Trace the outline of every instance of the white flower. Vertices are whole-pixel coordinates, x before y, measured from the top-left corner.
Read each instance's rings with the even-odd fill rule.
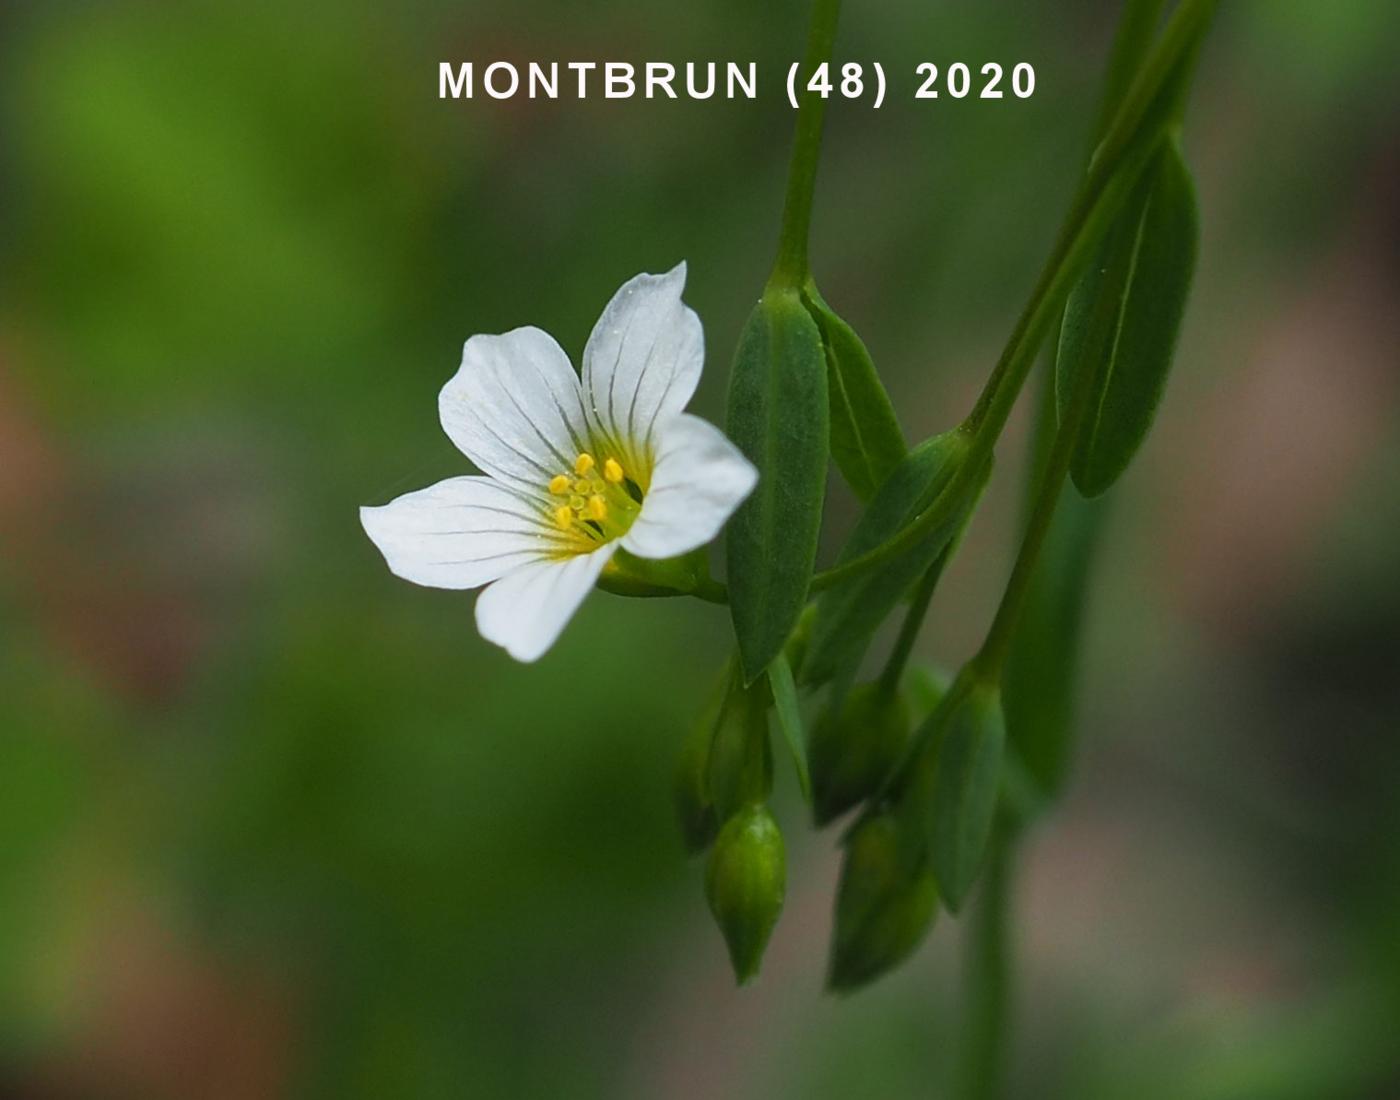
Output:
[[[522,327],[501,335],[477,335],[466,341],[460,368],[439,394],[441,425],[455,444],[486,476],[455,477],[360,512],[362,524],[396,575],[419,584],[450,589],[486,588],[476,602],[476,620],[482,636],[526,662],[548,650],[619,547],[641,558],[670,558],[710,542],[756,483],[757,472],[716,427],[683,412],[702,371],[703,337],[700,320],[681,300],[686,271],[683,263],[665,275],[640,274],[623,285],[604,310],[585,346],[581,381],[557,341],[538,328]]]

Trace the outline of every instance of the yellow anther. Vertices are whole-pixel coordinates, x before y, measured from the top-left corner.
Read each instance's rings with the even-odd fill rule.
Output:
[[[608,511],[608,507],[604,498],[600,495],[592,495],[588,501],[588,514],[591,519],[600,521],[606,518]]]
[[[606,488],[606,484],[602,479],[594,477],[590,482],[591,493],[603,493]]]
[[[561,506],[555,510],[555,518],[560,528],[567,530],[572,524],[574,517],[573,511],[567,506]]]
[[[604,474],[607,480],[616,484],[621,482],[624,478],[624,471],[620,463],[616,459],[609,457],[604,464]]]
[[[574,468],[576,473],[579,477],[584,477],[594,468],[596,464],[595,460],[591,454],[584,452],[577,457]]]
[[[585,499],[582,495],[574,494],[569,497],[569,506],[573,512],[582,512],[586,503]]]
[[[585,478],[579,478],[573,482],[573,492],[585,495],[590,494],[593,490],[593,483],[591,479]]]
[[[548,486],[549,492],[555,495],[562,495],[568,492],[571,484],[569,477],[563,474],[560,474],[551,479]]]

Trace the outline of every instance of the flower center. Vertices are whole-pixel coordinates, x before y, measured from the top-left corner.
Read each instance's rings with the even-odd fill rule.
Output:
[[[572,472],[560,473],[548,482],[548,492],[558,502],[551,513],[558,528],[591,544],[602,544],[622,536],[631,526],[640,510],[642,491],[616,457],[605,457],[600,467],[593,454],[582,452],[576,458]]]

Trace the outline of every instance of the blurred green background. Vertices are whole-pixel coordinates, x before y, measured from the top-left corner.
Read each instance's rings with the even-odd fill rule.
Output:
[[[437,427],[435,398],[468,335],[537,323],[576,356],[599,309],[625,277],[690,261],[688,300],[706,323],[707,371],[695,408],[718,419],[728,356],[772,256],[792,118],[778,87],[805,34],[805,4],[685,3],[63,2],[43,0],[0,12],[0,1096],[28,1098],[515,1097],[937,1097],[957,1035],[957,928],[946,919],[911,966],[846,1002],[820,995],[836,865],[833,835],[810,833],[789,780],[778,798],[791,858],[789,898],[759,985],[737,992],[671,819],[668,778],[682,735],[726,652],[726,618],[712,607],[592,597],[552,654],[526,669],[477,639],[469,597],[396,581],[360,530],[355,509],[467,468]],[[1222,6],[1187,124],[1205,214],[1201,266],[1173,383],[1152,441],[1116,495],[1092,608],[1080,758],[1070,800],[1030,838],[1021,893],[1015,1094],[1023,1097],[1392,1098],[1400,1095],[1400,466],[1400,69],[1400,7],[1386,0],[1242,0]],[[960,419],[1029,290],[1076,177],[1117,6],[1106,0],[849,3],[837,54],[884,64],[897,81],[884,108],[833,103],[816,206],[813,264],[827,298],[865,335],[913,438]],[[759,102],[438,102],[438,61],[757,60]],[[1008,567],[1026,421],[1020,414],[1001,449],[1000,477],[934,607],[922,656],[955,666],[981,637]],[[1032,62],[1039,79],[1033,100],[913,102],[913,66],[921,61]],[[828,511],[833,545],[855,513],[839,488]]]

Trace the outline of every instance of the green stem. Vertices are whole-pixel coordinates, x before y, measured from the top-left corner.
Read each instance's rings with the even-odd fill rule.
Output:
[[[958,530],[917,582],[910,595],[910,606],[879,682],[886,696],[891,697],[897,692],[900,682],[928,609],[933,594],[947,565],[955,555],[966,528],[968,516],[959,526]]]
[[[1113,43],[1092,135],[1092,143],[1085,162],[1092,162],[1095,147],[1102,141],[1140,71],[1161,17],[1166,0],[1126,0]]]
[[[988,635],[979,651],[964,667],[940,704],[940,708],[952,706],[960,687],[975,681],[993,685],[998,684],[1017,620],[1027,598],[1037,562],[1057,506],[1072,457],[1079,430],[1091,402],[1094,386],[1090,372],[1082,372],[1070,408],[1059,428],[1042,478],[1037,486],[1035,504],[1009,580]],[[943,730],[936,712],[917,730],[903,757],[870,804],[879,805],[887,791],[897,788],[913,763],[930,750],[930,740]]]
[[[1079,371],[1069,407],[1060,422],[1035,490],[1034,502],[1023,539],[995,617],[982,646],[969,664],[977,677],[986,683],[999,683],[1018,620],[1030,592],[1038,562],[1059,503],[1081,429],[1095,395],[1097,380],[1090,370]]]
[[[1041,345],[1059,313],[1064,300],[1150,159],[1159,133],[1179,117],[1185,81],[1175,79],[1182,68],[1192,63],[1217,0],[1181,0],[1160,40],[1130,88],[1098,148],[1030,298],[970,415],[958,429],[972,437],[967,457],[943,493],[898,533],[864,554],[813,576],[811,591],[817,592],[854,578],[909,551],[959,507],[992,452]],[[825,103],[817,93],[803,91],[794,145],[778,260],[769,283],[799,286],[806,277],[808,226]],[[816,0],[808,44],[807,69],[830,57],[841,0]],[[712,603],[727,603],[727,591],[721,582],[708,581],[703,589],[685,593],[628,591],[629,595],[691,594]],[[1149,23],[1144,2],[1135,9],[1140,21],[1132,33],[1140,34]],[[1003,656],[988,656],[982,668],[1000,667]],[[1012,583],[1023,590],[1030,580],[1013,574]],[[1005,646],[1001,634],[994,626],[997,646]]]
[[[971,433],[972,443],[966,460],[943,493],[895,536],[866,553],[814,576],[811,587],[815,592],[850,579],[905,553],[951,516],[961,504],[993,450],[1041,344],[1058,315],[1068,291],[1079,278],[1097,246],[1148,163],[1159,135],[1179,107],[1180,68],[1191,63],[1217,0],[1182,0],[1105,136],[1078,191],[1041,276],[973,410],[960,429]]]
[[[819,64],[830,63],[840,10],[840,0],[815,0],[804,62],[798,76],[802,87],[791,157],[778,254],[768,285],[795,289],[801,286],[808,276],[808,244],[813,196],[827,98],[805,86]]]
[[[891,653],[879,679],[880,689],[887,697],[893,696],[897,691],[942,571],[942,555],[939,559],[925,572],[912,591],[910,605]]]
[[[1078,263],[1086,262],[1107,227],[1071,232],[1076,212],[1086,205],[1098,208],[1105,223],[1115,217],[1168,127],[1177,124],[1184,91],[1184,79],[1169,83],[1174,61],[1191,65],[1214,0],[1182,0],[1157,49],[1152,53],[1130,95],[1130,103],[1149,98],[1159,125],[1143,128],[1147,137],[1136,150],[1120,133],[1134,111],[1120,110],[1109,134],[1099,148],[1089,179],[1100,175],[1113,150],[1131,149],[1131,168],[1100,183],[1098,197],[1077,199],[1061,235],[1079,238],[1075,248],[1085,250]],[[1057,303],[1067,287],[1050,294],[1037,290],[973,414],[958,430],[972,432],[972,444],[960,468],[944,492],[902,532],[865,555],[814,578],[813,588],[825,587],[859,571],[863,562],[877,563],[902,552],[923,535],[930,516],[939,523],[964,499],[965,487],[977,476],[1031,365],[1039,341],[1024,335],[1054,321],[1054,315],[1027,321],[1047,303]],[[1022,545],[993,624],[981,649],[964,667],[940,706],[951,706],[960,685],[973,680],[998,684],[1016,623],[1029,594],[1034,573],[1069,468],[1078,431],[1094,393],[1090,372],[1081,372],[1069,408],[1055,438],[1040,481]],[[941,727],[934,714],[915,734],[903,757],[871,804],[877,804],[903,781],[912,762],[919,759]],[[1053,278],[1042,277],[1040,288],[1055,282],[1068,271],[1077,279],[1080,266],[1064,261],[1056,265],[1053,255],[1050,267],[1060,272]],[[1102,193],[1112,185],[1120,192],[1115,203],[1104,202]]]
[[[1023,541],[996,616],[983,645],[971,663],[976,674],[986,682],[999,682],[1021,613],[1029,597],[1041,553],[1049,533],[1083,423],[1095,395],[1097,382],[1088,370],[1081,370],[1069,404],[1032,491],[1034,500]],[[1161,7],[1153,1],[1129,6],[1127,23],[1118,38],[1109,85],[1127,80],[1120,70],[1133,64],[1132,51],[1146,49],[1140,37],[1150,32],[1152,9]],[[1170,98],[1167,129],[1179,127],[1184,94],[1179,87]],[[1107,100],[1103,112],[1109,112]]]
[[[1008,737],[1024,763],[1037,773],[1048,797],[1056,793],[1070,751],[1075,676],[1089,575],[1102,528],[1103,502],[1084,500],[1066,486],[1048,532],[1007,655],[1002,677],[1002,699]],[[1085,169],[1147,57],[1164,8],[1164,0],[1124,0],[1095,120],[1085,151]],[[1028,529],[1055,440],[1058,417],[1056,394],[1064,316],[1051,334],[1029,447],[1022,508],[1023,531]]]
[[[1011,835],[999,829],[992,841],[981,889],[966,943],[966,1005],[955,1095],[960,1100],[995,1100],[1002,1092],[1008,1043],[1011,995],[1010,984],[1011,965],[1010,918],[1013,850]]]

